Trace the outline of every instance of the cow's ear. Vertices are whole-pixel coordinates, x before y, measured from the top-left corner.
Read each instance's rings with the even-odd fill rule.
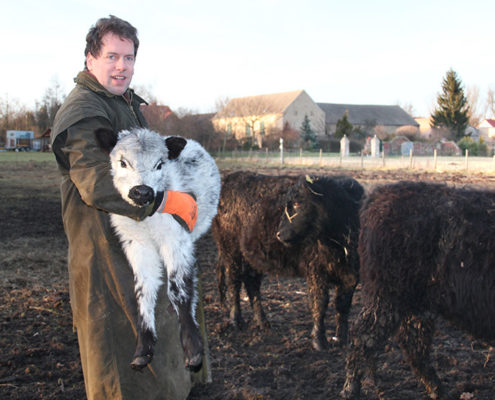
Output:
[[[166,146],[168,149],[168,157],[170,160],[175,159],[177,158],[185,147],[187,143],[186,139],[176,136],[170,136],[172,137],[168,137],[165,141]]]
[[[324,196],[322,195],[324,194],[320,193],[320,189],[318,183],[318,179],[317,179],[308,175],[306,175],[305,183],[305,187],[313,194],[317,196]]]
[[[110,129],[106,128],[99,128],[94,131],[95,138],[97,143],[102,150],[108,154],[110,153],[115,146],[117,142],[118,137],[117,133]]]

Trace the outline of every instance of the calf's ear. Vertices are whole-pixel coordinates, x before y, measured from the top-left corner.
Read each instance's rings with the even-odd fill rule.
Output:
[[[110,129],[106,128],[99,128],[94,131],[95,138],[98,145],[103,151],[109,154],[115,146],[117,142],[118,137],[117,133]]]
[[[172,137],[168,137],[165,141],[166,146],[168,149],[168,159],[172,160],[177,158],[185,147],[187,143],[187,140],[181,137],[175,136],[170,136]]]

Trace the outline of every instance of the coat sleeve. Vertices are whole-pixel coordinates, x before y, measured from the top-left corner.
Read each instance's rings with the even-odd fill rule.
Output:
[[[94,131],[101,127],[112,129],[111,123],[107,119],[96,117],[98,118],[87,118],[80,121],[68,128],[64,137],[65,141],[60,148],[69,167],[69,175],[70,179],[77,189],[83,202],[87,205],[106,212],[127,216],[136,220],[143,220],[149,211],[143,207],[135,207],[124,201],[114,186],[111,173],[109,156],[99,148],[95,138]]]

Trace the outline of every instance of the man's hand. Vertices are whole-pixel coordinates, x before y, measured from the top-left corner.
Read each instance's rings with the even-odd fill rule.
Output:
[[[153,203],[151,211],[149,215],[153,215],[155,212],[171,214],[184,228],[190,232],[192,232],[197,221],[198,211],[197,204],[194,198],[191,194],[177,191],[168,191],[166,192],[158,192]]]

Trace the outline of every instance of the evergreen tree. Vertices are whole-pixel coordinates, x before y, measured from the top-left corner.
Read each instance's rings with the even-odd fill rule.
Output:
[[[431,126],[435,128],[445,128],[449,129],[453,136],[454,140],[458,141],[464,136],[464,132],[468,125],[469,115],[469,108],[462,84],[455,71],[451,69],[447,72],[442,84],[442,93],[437,96],[437,107],[432,116]]]
[[[307,115],[305,115],[303,122],[300,129],[301,131],[301,140],[304,148],[309,149],[313,149],[316,145],[317,142],[316,135],[313,130],[312,130],[310,125],[310,121]]]
[[[346,111],[342,117],[342,118],[338,120],[336,124],[336,128],[335,137],[339,139],[343,137],[345,135],[349,138],[354,129],[353,125],[349,122],[348,117],[348,112],[346,109]]]

